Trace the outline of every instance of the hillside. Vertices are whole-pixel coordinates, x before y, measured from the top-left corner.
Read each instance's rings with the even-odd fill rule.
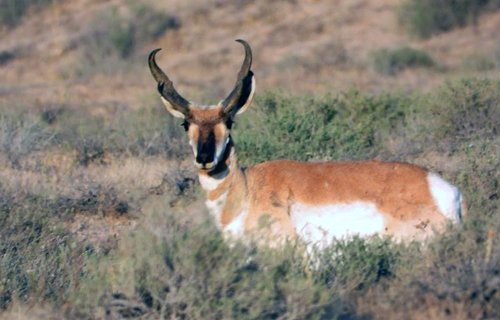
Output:
[[[448,79],[455,79],[466,73],[498,77],[498,70],[476,71],[467,67],[468,59],[496,60],[499,54],[498,30],[500,26],[500,13],[487,13],[482,16],[478,25],[454,30],[426,40],[417,40],[407,35],[397,21],[396,11],[399,4],[398,0],[372,1],[338,1],[336,5],[330,5],[328,1],[278,1],[270,4],[266,1],[211,1],[201,4],[197,1],[142,2],[156,12],[160,12],[177,21],[154,39],[136,44],[134,56],[124,63],[114,54],[106,59],[107,51],[99,49],[98,40],[88,40],[105,32],[116,24],[128,23],[135,6],[123,1],[74,0],[30,11],[15,28],[4,30],[1,35],[0,52],[11,52],[15,58],[2,66],[2,99],[9,93],[23,92],[23,96],[34,96],[38,101],[60,95],[81,102],[91,99],[93,104],[126,103],[135,97],[150,93],[152,83],[145,65],[145,57],[152,48],[164,47],[158,61],[169,71],[181,91],[194,98],[220,99],[231,87],[242,56],[241,49],[232,41],[237,38],[247,39],[254,48],[254,67],[261,92],[279,87],[296,92],[308,92],[321,93],[354,88],[376,92],[387,90],[409,92],[417,90],[428,90]],[[382,76],[374,71],[371,56],[376,50],[405,45],[423,50],[434,57],[439,67],[432,70],[424,69],[408,70],[395,76]],[[121,95],[122,89],[132,94]],[[147,37],[146,32],[138,37]]]

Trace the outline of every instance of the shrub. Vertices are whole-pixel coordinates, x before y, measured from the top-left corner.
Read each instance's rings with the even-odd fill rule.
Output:
[[[19,24],[23,17],[28,11],[31,7],[35,7],[40,8],[52,4],[57,0],[0,0],[0,24],[9,27],[13,27]]]
[[[396,74],[401,71],[408,68],[424,67],[428,68],[435,65],[433,58],[426,52],[408,47],[400,47],[402,48],[390,49],[382,49],[373,53],[373,62],[375,70],[381,74],[392,75]]]
[[[464,68],[468,70],[475,71],[488,71],[493,69],[496,67],[496,63],[494,59],[484,55],[473,54],[466,57],[464,59],[462,63]]]
[[[62,206],[56,201],[45,199],[38,196],[26,194],[9,194],[4,190],[0,190],[0,310],[4,309],[14,300],[26,301],[30,299],[50,302],[55,305],[60,305],[69,299],[67,295],[75,289],[83,271],[83,261],[87,255],[91,255],[91,248],[84,243],[75,241],[69,232],[65,230],[61,221],[67,214],[69,208]]]
[[[135,27],[135,38],[139,40],[140,43],[146,43],[155,40],[169,30],[178,30],[181,26],[181,21],[177,16],[156,10],[145,4],[138,3],[131,5],[132,17],[132,21]]]
[[[156,10],[148,5],[127,1],[127,5],[120,9],[113,7],[106,11],[99,13],[91,24],[91,28],[81,38],[77,45],[79,49],[73,61],[68,61],[59,68],[59,74],[63,79],[74,78],[85,80],[93,76],[97,73],[113,75],[135,71],[139,67],[143,67],[144,56],[140,56],[141,63],[130,63],[131,59],[138,58],[138,52],[142,52],[142,47],[157,39],[166,32],[180,28],[181,22],[177,16]]]
[[[489,3],[495,9],[498,5],[498,1],[494,0],[406,0],[399,9],[399,21],[407,30],[411,34],[421,38],[427,38],[438,33],[448,31],[456,27],[462,27],[470,23],[476,23],[481,12]]]
[[[252,110],[238,118],[234,136],[239,158],[246,164],[272,159],[286,158],[298,160],[345,159],[361,159],[373,157],[382,147],[380,138],[389,133],[395,125],[405,117],[405,108],[409,100],[398,97],[380,96],[376,97],[363,95],[356,91],[352,91],[347,93],[329,96],[319,99],[308,97],[286,97],[278,93],[269,93],[257,99],[256,104]]]
[[[49,129],[40,121],[34,117],[23,114],[17,114],[11,113],[0,114],[0,149],[7,157],[13,166],[17,167],[20,165],[20,161],[31,153],[46,148],[54,143],[54,133]]]
[[[311,72],[319,72],[323,69],[329,67],[341,67],[346,65],[350,60],[344,45],[342,41],[335,39],[331,39],[330,41],[314,47],[305,53],[300,54],[294,53],[287,55],[281,60],[277,64],[276,66],[279,71],[283,71],[288,69],[291,67],[301,67]]]
[[[168,30],[174,30],[180,28],[180,20],[175,16],[156,11],[147,5],[130,3],[127,8],[128,16],[115,8],[108,12],[97,18],[94,24],[94,31],[83,41],[87,52],[94,62],[109,55],[116,55],[122,59],[126,59],[132,56],[138,47],[156,39]]]
[[[358,310],[377,315],[376,318],[385,319],[418,319],[422,317],[426,318],[443,319],[449,318],[458,319],[471,319],[480,315],[485,318],[494,319],[500,316],[498,305],[500,298],[498,294],[499,268],[500,251],[497,246],[489,245],[498,238],[484,231],[485,224],[489,226],[490,230],[499,230],[498,219],[492,218],[479,224],[477,220],[471,219],[467,221],[462,232],[449,232],[433,240],[427,247],[404,253],[406,262],[401,262],[394,271],[395,275],[391,281],[391,285],[382,284],[372,287],[372,291],[367,291],[358,305]]]
[[[500,96],[500,82],[483,79],[465,79],[457,82],[450,83],[440,90],[427,101],[429,114],[426,114],[427,120],[427,127],[432,130],[434,137],[446,140],[446,144],[452,143],[455,146],[466,139],[466,141],[473,141],[479,138],[486,140],[492,139],[498,136],[498,123],[500,123],[500,110],[499,106]]]
[[[110,313],[125,313],[125,309],[116,310],[116,297],[127,298],[132,306],[140,304],[151,314],[161,318],[212,319],[274,319],[278,318],[295,319],[317,319],[332,318],[349,312],[349,308],[335,291],[336,285],[327,286],[307,274],[303,251],[292,244],[279,249],[270,249],[237,242],[229,245],[211,222],[204,219],[194,219],[183,212],[171,212],[166,216],[162,208],[147,212],[150,222],[143,225],[148,229],[137,230],[130,239],[124,241],[122,250],[102,261],[104,272],[93,280],[101,285],[101,292],[95,292],[93,284],[81,291],[80,296],[84,305],[92,300],[98,293],[103,294],[106,288],[114,288],[113,294],[104,297],[104,308]],[[85,290],[93,290],[92,295]]]
[[[6,65],[7,64],[12,61],[15,57],[14,53],[13,53],[9,51],[0,51],[0,66]]]
[[[384,238],[374,237],[370,239],[365,239],[357,237],[353,237],[349,239],[338,240],[321,252],[317,253],[319,258],[314,274],[315,279],[326,286],[330,286],[334,285],[351,288],[354,290],[364,290],[372,286],[385,278],[389,278],[393,276],[400,262],[400,258],[404,253],[416,249],[404,244],[397,244],[389,238]]]

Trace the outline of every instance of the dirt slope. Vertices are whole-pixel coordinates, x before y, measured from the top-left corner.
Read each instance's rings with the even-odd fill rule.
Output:
[[[0,52],[12,52],[15,58],[10,62],[1,66],[0,101],[5,101],[21,95],[29,101],[46,101],[59,97],[85,105],[104,108],[121,104],[137,104],[141,97],[151,93],[154,87],[145,64],[145,57],[152,48],[161,47],[165,49],[159,56],[159,62],[169,73],[181,91],[194,100],[205,99],[216,102],[230,89],[242,57],[242,50],[233,40],[240,37],[248,40],[254,48],[254,67],[260,92],[278,87],[297,92],[322,92],[350,88],[374,91],[429,89],[448,79],[458,77],[464,73],[463,61],[472,55],[492,57],[499,48],[500,13],[484,14],[476,28],[468,27],[443,34],[424,41],[410,38],[398,24],[395,11],[400,2],[396,0],[376,1],[372,0],[338,1],[334,4],[329,1],[206,1],[166,1],[160,2],[142,1],[158,10],[176,16],[182,24],[178,30],[169,30],[155,41],[142,44],[137,50],[136,57],[110,72],[93,71],[89,77],[66,76],[67,71],[82,63],[82,41],[95,27],[97,16],[117,8],[118,12],[127,11],[127,1],[72,0],[29,12],[18,27],[1,31]],[[424,50],[434,56],[440,66],[439,70],[415,70],[403,72],[396,76],[382,76],[373,71],[371,55],[374,50],[409,45]],[[489,76],[498,77],[498,69],[484,73]]]

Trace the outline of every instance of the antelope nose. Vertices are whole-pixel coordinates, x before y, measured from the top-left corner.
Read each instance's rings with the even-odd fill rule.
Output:
[[[200,163],[201,164],[206,165],[208,163],[208,159],[209,157],[208,153],[199,153],[196,157],[196,162]]]

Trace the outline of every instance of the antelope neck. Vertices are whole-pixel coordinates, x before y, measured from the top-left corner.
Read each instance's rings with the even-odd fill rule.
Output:
[[[199,178],[201,186],[207,193],[208,200],[212,200],[216,199],[225,192],[229,191],[236,174],[240,169],[237,163],[233,142],[231,136],[225,148],[224,153],[222,158],[213,170],[209,171],[199,170]]]
[[[241,196],[247,193],[245,175],[242,169],[238,165],[234,147],[231,138],[225,149],[223,158],[213,170],[208,172],[201,170],[199,172],[199,180],[202,187],[207,192],[207,203],[213,203],[216,208],[213,213],[218,224],[223,228],[235,218],[236,218],[245,205],[242,200],[246,198]]]

